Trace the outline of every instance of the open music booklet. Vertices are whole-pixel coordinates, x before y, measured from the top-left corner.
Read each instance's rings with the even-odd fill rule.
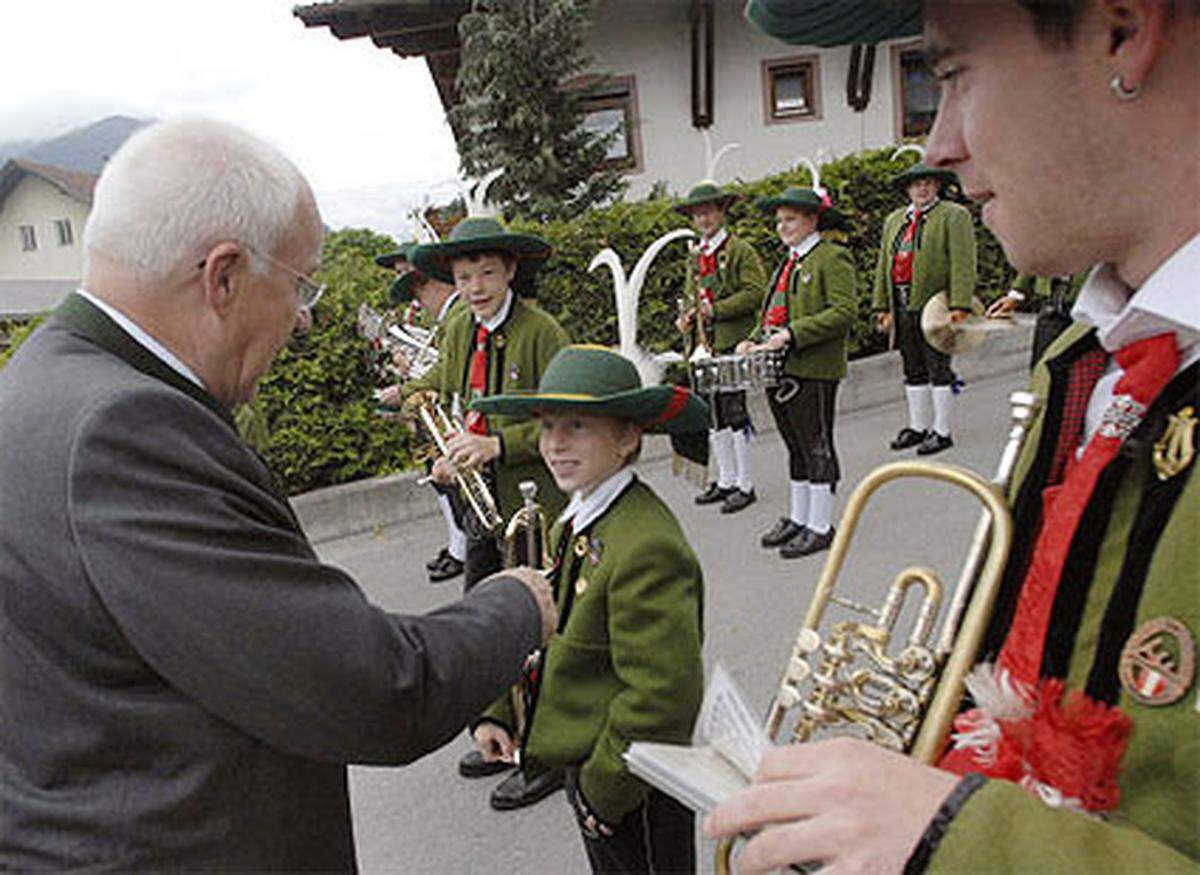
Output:
[[[726,670],[718,663],[707,687],[695,730],[693,746],[633,741],[623,756],[631,772],[701,814],[707,813],[736,791],[748,785],[769,743],[764,731]]]

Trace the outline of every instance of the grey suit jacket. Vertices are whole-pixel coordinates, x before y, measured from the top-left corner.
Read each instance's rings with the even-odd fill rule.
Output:
[[[464,600],[420,617],[391,615],[370,604],[346,573],[319,562],[262,462],[238,437],[222,404],[160,363],[86,300],[73,295],[0,374],[0,868],[346,870],[355,868],[345,770],[346,763],[404,764],[442,745],[515,680],[521,660],[539,641],[540,622],[535,600],[518,581],[503,580],[475,589]]]

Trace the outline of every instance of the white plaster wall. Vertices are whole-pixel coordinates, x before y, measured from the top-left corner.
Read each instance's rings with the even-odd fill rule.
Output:
[[[0,206],[0,278],[80,278],[82,258],[81,239],[89,211],[87,206],[67,196],[43,179],[26,174]],[[74,241],[70,247],[59,246],[54,219],[70,219]],[[29,252],[21,251],[20,225],[34,225],[38,249]]]
[[[742,18],[743,0],[717,0],[714,33],[714,123],[709,129],[716,147],[735,141],[743,147],[724,157],[717,171],[721,181],[758,178],[794,165],[799,156],[815,157],[822,147],[831,158],[895,142],[894,123],[892,53],[887,44],[877,47],[871,101],[865,112],[856,114],[845,102],[845,86],[850,54],[849,46],[830,49],[786,45],[760,33]],[[687,0],[601,0],[596,10],[589,48],[595,69],[615,75],[635,75],[640,114],[643,170],[630,176],[629,198],[641,197],[657,180],[665,180],[673,193],[683,193],[704,175],[704,147],[701,132],[691,126],[690,4]],[[761,61],[817,54],[820,68],[821,119],[769,125],[765,122]]]

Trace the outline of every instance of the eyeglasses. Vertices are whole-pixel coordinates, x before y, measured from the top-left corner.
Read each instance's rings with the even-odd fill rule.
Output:
[[[327,284],[317,282],[305,274],[247,244],[242,244],[246,250],[263,259],[269,263],[291,274],[297,281],[296,291],[298,311],[311,310],[324,294],[327,288]],[[202,271],[205,267],[207,260],[202,260],[196,267]]]
[[[321,298],[326,290],[327,284],[317,282],[305,274],[253,247],[246,245],[246,249],[273,265],[291,274],[297,281],[297,310],[311,310]]]

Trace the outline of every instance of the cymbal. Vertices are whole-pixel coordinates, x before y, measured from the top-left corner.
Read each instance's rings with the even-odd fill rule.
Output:
[[[1010,330],[1013,326],[1012,320],[988,319],[984,317],[985,308],[978,297],[973,297],[971,304],[972,315],[960,323],[951,323],[947,292],[941,292],[929,300],[923,308],[921,316],[921,329],[928,343],[943,354],[956,355],[974,350],[984,342],[991,331]]]

